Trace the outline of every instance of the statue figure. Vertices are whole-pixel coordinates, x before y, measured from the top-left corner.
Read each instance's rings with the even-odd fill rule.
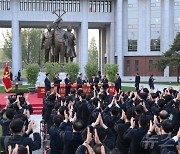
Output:
[[[50,55],[50,59],[52,63],[54,61],[53,54],[54,50],[53,47],[54,49],[53,44],[53,38],[54,32],[50,30],[53,28],[49,25],[47,25],[47,30],[49,31],[45,32],[44,33],[42,37],[41,48],[42,50],[44,47],[45,51],[45,63],[48,62],[49,62],[49,57]]]
[[[64,64],[65,50],[65,32],[62,27],[61,24],[62,18],[58,18],[54,23],[54,58],[55,62],[59,63],[59,54],[60,56],[60,63],[63,64]]]
[[[77,44],[75,42],[76,38],[75,40],[75,35],[72,33],[70,32],[72,31],[71,27],[68,27],[66,33],[65,32],[66,44],[66,52],[65,56],[66,58],[66,62],[70,61],[69,60],[69,57],[71,62],[72,62],[74,57],[76,57],[75,47],[73,47]]]

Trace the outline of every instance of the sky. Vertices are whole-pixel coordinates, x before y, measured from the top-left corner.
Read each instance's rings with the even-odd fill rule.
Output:
[[[99,45],[99,30],[97,29],[89,29],[88,32],[88,46],[90,44],[92,37],[95,37],[97,48]],[[10,31],[12,30],[9,28],[0,28],[0,48],[2,48],[4,43],[3,33],[6,34],[7,30]]]

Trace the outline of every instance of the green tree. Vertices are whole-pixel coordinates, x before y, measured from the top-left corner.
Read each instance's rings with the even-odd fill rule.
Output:
[[[95,64],[98,66],[98,53],[97,46],[95,40],[95,39],[96,38],[92,37],[90,45],[88,51],[88,63]]]
[[[180,33],[177,33],[176,38],[175,37],[174,41],[169,50],[164,53],[163,54],[159,60],[158,62],[159,68],[160,66],[163,70],[166,66],[176,66],[177,70],[177,82],[179,82],[180,70]]]
[[[98,52],[96,44],[95,39],[96,38],[92,37],[90,45],[88,51],[88,62],[85,67],[85,71],[88,78],[89,79],[91,78],[92,74],[93,74],[97,75],[98,69]]]
[[[73,62],[67,62],[69,63],[65,63],[64,67],[64,71],[69,74],[72,82],[76,82],[78,73],[79,72],[79,68],[78,64],[77,64]]]
[[[118,71],[118,65],[116,64],[105,64],[105,71],[110,82],[114,82],[115,80],[116,74]]]
[[[25,65],[27,65],[31,63],[39,63],[43,61],[44,61],[44,53],[41,51],[40,50],[41,32],[41,30],[40,29],[36,29],[26,28],[27,29],[22,29],[21,35],[22,39],[22,60]],[[12,58],[12,38],[10,33],[8,31],[5,37],[5,34],[4,37],[4,41],[5,41],[3,50],[7,58],[11,60]],[[40,52],[42,53],[39,53]]]

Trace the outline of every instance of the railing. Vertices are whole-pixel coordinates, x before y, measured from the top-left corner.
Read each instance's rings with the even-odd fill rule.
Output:
[[[67,12],[80,12],[80,0],[20,0],[20,11],[49,11],[60,10],[58,9],[62,10],[65,10]]]
[[[10,0],[0,0],[0,10],[10,10]]]

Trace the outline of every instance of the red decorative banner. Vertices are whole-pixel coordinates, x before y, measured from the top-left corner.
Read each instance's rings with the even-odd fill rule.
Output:
[[[10,91],[12,89],[12,85],[11,82],[9,69],[8,64],[6,64],[4,70],[4,74],[2,80],[2,82],[4,86],[6,92]]]

